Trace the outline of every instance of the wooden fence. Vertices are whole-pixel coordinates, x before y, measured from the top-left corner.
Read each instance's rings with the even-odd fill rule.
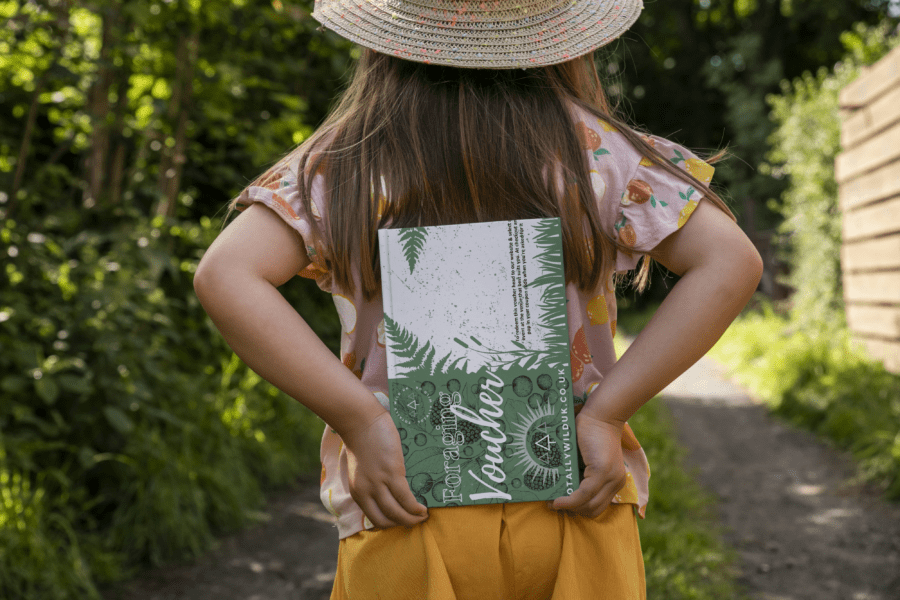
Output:
[[[835,174],[838,185],[840,206],[843,215],[841,260],[846,315],[852,338],[862,344],[874,358],[882,361],[888,370],[900,374],[900,46],[873,65],[864,69],[862,74],[839,93],[842,151],[835,159]]]

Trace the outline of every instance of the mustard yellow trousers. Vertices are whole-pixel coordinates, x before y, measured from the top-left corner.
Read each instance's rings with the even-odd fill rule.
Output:
[[[336,576],[330,600],[646,600],[645,574],[635,510],[632,504],[612,504],[600,515],[593,519],[550,509],[542,501],[435,508],[430,508],[428,520],[409,529],[402,526],[361,531],[340,541]]]

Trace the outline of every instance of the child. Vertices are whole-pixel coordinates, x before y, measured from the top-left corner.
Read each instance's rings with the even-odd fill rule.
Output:
[[[703,161],[684,147],[660,137],[636,133],[607,105],[591,52],[622,34],[638,18],[642,0],[572,0],[570,4],[391,0],[391,4],[345,0],[317,0],[314,18],[364,48],[351,82],[338,105],[317,132],[233,199],[230,207],[243,211],[210,246],[196,271],[195,290],[229,346],[255,371],[326,421],[321,447],[321,500],[335,518],[340,541],[332,598],[382,598],[395,600],[632,599],[647,598],[636,517],[645,518],[650,470],[645,453],[627,421],[639,408],[697,360],[712,346],[753,295],[762,273],[762,260],[723,201],[708,185],[720,153]],[[428,508],[418,501],[407,484],[399,434],[389,415],[377,229],[560,216],[563,231],[567,305],[578,446],[586,466],[580,487],[570,496],[553,501]],[[682,277],[644,330],[617,363],[613,347],[616,324],[615,282],[644,256],[638,290],[646,288],[650,256]],[[313,279],[333,298],[342,326],[339,361],[275,289],[296,274]]]

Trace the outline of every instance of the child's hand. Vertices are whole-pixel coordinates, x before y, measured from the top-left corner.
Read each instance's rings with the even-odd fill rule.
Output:
[[[405,475],[405,466],[399,433],[387,410],[362,431],[353,433],[351,437],[343,439],[347,450],[350,492],[352,498],[376,527],[387,528],[399,525],[411,527],[427,519],[427,508],[417,501],[408,484]]]
[[[569,496],[556,499],[547,505],[554,509],[566,509],[590,518],[596,518],[609,506],[614,495],[623,488],[627,481],[621,446],[623,424],[579,414],[576,419],[577,444],[586,466],[583,478],[579,487]]]

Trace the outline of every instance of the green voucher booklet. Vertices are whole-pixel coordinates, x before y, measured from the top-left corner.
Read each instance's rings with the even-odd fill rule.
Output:
[[[432,507],[547,500],[571,494],[580,484],[572,387],[560,221],[557,217],[467,224],[378,230],[379,237],[390,411],[401,437],[408,483],[420,503]]]

